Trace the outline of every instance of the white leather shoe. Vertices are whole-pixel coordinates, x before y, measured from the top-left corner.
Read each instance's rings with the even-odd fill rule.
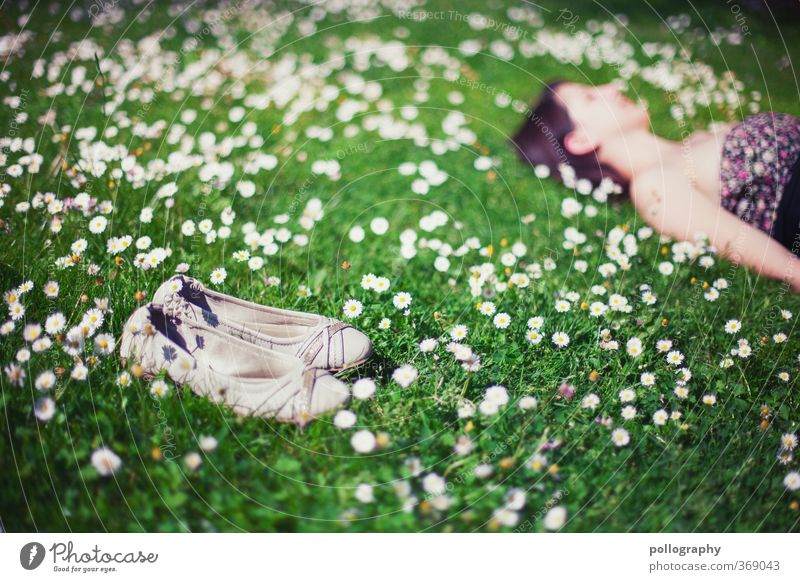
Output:
[[[267,349],[225,334],[220,330],[192,320],[167,314],[156,305],[149,304],[136,310],[126,324],[120,342],[120,356],[138,361],[147,375],[154,375],[164,370],[175,383],[188,383],[195,393],[232,408],[237,414],[259,416],[305,425],[318,416],[342,404],[349,396],[348,387],[325,370],[307,367],[295,356]]]
[[[367,336],[350,325],[338,320],[314,314],[276,308],[249,302],[205,288],[203,284],[195,279],[181,275],[176,275],[160,286],[153,296],[152,302],[172,314],[180,314],[257,345],[299,357],[307,366],[337,371],[358,365],[367,360],[372,352],[371,342]]]

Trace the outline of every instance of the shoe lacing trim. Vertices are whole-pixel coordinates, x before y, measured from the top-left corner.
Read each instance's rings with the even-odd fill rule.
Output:
[[[166,315],[173,318],[188,317],[194,319],[194,311],[190,303],[183,298],[179,293],[169,293],[164,296],[162,309]]]

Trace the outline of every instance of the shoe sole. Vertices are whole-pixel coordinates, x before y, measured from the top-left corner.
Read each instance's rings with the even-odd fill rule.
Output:
[[[368,361],[372,355],[371,351],[367,356],[359,360],[350,363],[342,367],[332,367],[326,369],[332,372],[339,372],[357,367],[362,365]]]

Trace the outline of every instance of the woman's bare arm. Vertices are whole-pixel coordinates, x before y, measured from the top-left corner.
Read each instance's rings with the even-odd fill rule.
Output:
[[[649,172],[636,178],[631,184],[631,191],[635,206],[648,224],[660,232],[676,240],[695,240],[698,233],[705,234],[721,255],[738,264],[742,264],[769,278],[781,280],[790,285],[794,291],[800,292],[800,260],[782,245],[758,229],[746,223],[689,186],[682,174],[672,177],[660,172]]]

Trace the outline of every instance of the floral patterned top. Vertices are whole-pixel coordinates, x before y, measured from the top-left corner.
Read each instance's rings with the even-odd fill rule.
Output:
[[[721,159],[721,206],[770,235],[776,220],[776,213],[785,187],[790,180],[792,167],[800,155],[800,118],[784,113],[765,112],[746,117],[729,131],[724,140]]]

